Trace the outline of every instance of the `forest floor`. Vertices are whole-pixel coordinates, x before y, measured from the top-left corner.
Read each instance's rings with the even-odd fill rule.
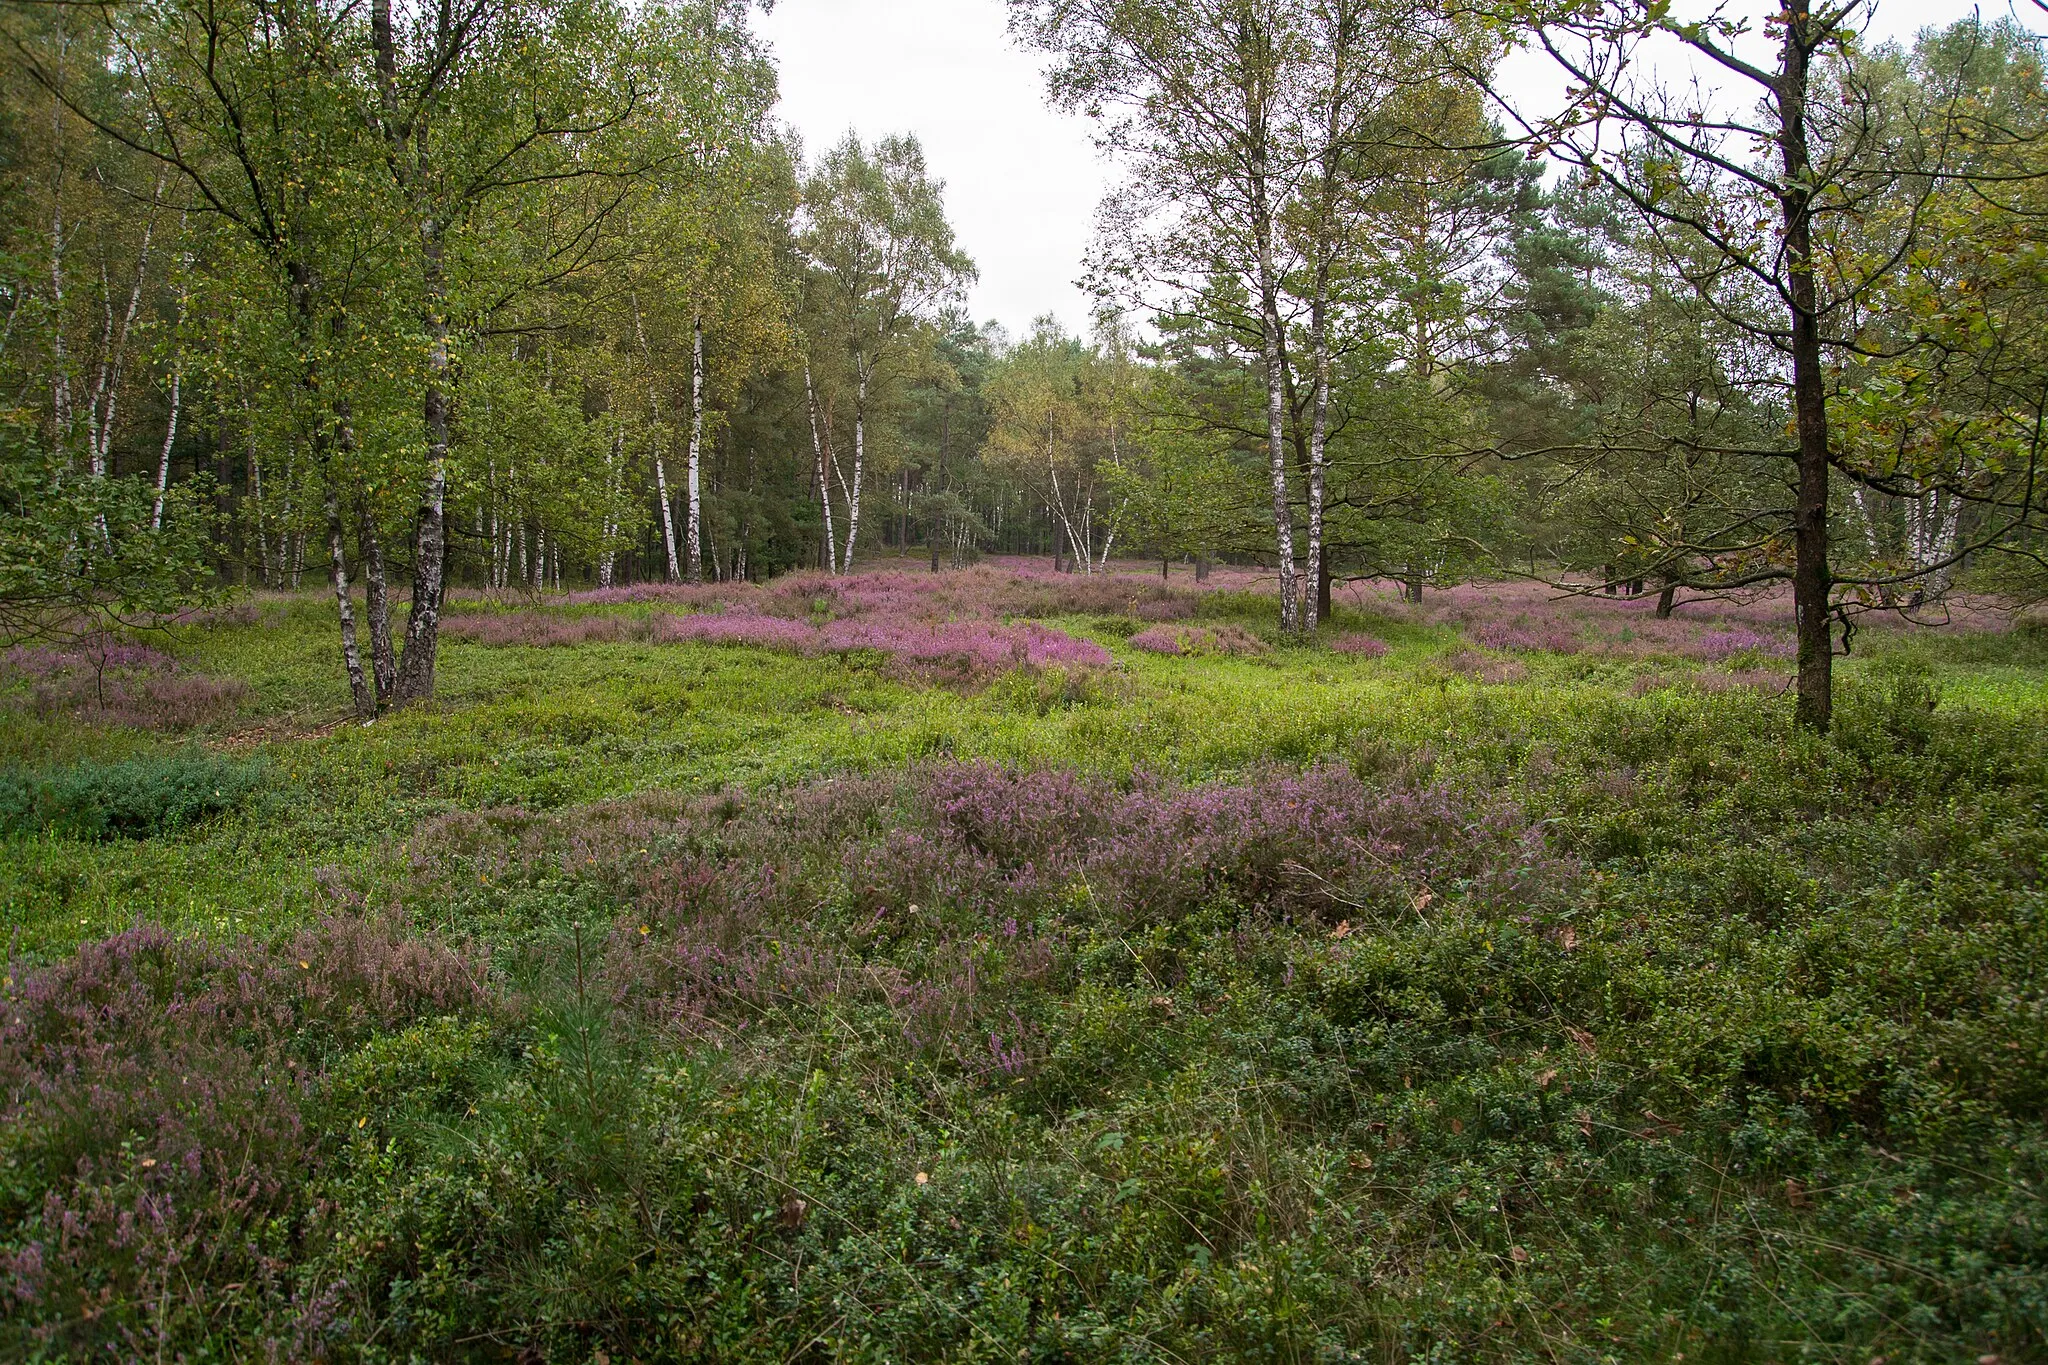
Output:
[[[9,939],[0,1040],[0,1345],[6,1358],[697,1360],[2037,1360],[2048,1346],[2048,633],[1985,611],[1858,632],[1828,740],[1793,731],[1783,603],[1689,603],[1661,622],[1650,599],[1564,598],[1536,585],[1469,586],[1405,605],[1387,585],[1347,586],[1315,643],[1281,644],[1269,584],[1247,573],[1063,575],[1015,562],[941,573],[891,559],[859,576],[452,601],[435,705],[361,724],[348,719],[330,601],[270,594],[102,656],[21,648],[0,659],[0,897]]]

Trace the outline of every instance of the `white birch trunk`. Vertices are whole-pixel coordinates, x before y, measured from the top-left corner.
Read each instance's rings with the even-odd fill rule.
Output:
[[[165,174],[160,170],[145,223],[129,297],[118,328],[113,324],[111,296],[105,299],[106,322],[102,351],[88,418],[91,446],[92,473],[103,478],[107,470],[128,338],[141,304],[152,246],[157,203],[161,200]]]
[[[704,332],[701,314],[693,316],[691,420],[687,454],[686,567],[690,581],[697,582],[702,580],[702,548],[703,526],[701,498],[701,456],[703,421]]]
[[[829,572],[836,576],[839,572],[837,549],[829,484],[827,478],[825,445],[820,430],[818,408],[810,363],[806,358],[804,369],[805,387],[810,429],[816,462],[816,478],[821,498]]]
[[[681,574],[673,509],[666,477],[665,458],[658,384],[655,380],[653,363],[636,294],[633,303],[636,335],[648,373],[650,410],[653,421],[654,458],[667,570],[667,582],[674,583],[681,581]]]
[[[617,552],[615,542],[619,529],[617,506],[619,493],[620,473],[623,462],[623,428],[615,431],[607,461],[606,499],[602,530],[602,545],[599,560],[599,587],[607,589],[612,586]]]
[[[160,453],[152,520],[152,531],[161,531],[170,476],[172,456],[181,412],[182,366],[181,360],[174,365],[169,399],[170,409],[165,438]]]
[[[851,573],[853,565],[859,525],[864,467],[864,447],[866,404],[870,376],[866,360],[858,361],[855,415],[855,449],[852,486],[848,498],[848,531],[841,563],[842,571]]]
[[[1256,174],[1255,188],[1262,201],[1255,206],[1262,341],[1270,480],[1281,595],[1282,630],[1292,634],[1300,629],[1299,590],[1286,467],[1285,421],[1286,417],[1284,364],[1278,296],[1279,286],[1272,239],[1273,227],[1265,197],[1263,166]]]

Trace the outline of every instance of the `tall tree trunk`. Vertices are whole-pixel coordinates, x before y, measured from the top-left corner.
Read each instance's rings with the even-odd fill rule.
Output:
[[[1271,493],[1280,586],[1282,631],[1293,635],[1301,629],[1297,567],[1286,466],[1285,364],[1282,352],[1282,319],[1279,306],[1279,281],[1274,259],[1273,225],[1266,205],[1263,168],[1254,182],[1261,201],[1255,208],[1258,243],[1258,281],[1261,315],[1261,338]]]
[[[428,352],[422,411],[428,447],[426,480],[417,516],[411,605],[394,693],[394,703],[403,706],[430,699],[434,692],[439,619],[445,587],[445,510],[449,449],[447,395],[450,355],[443,245],[440,225],[430,217],[421,226]]]
[[[160,169],[147,213],[127,304],[118,326],[113,321],[111,293],[103,298],[106,320],[97,375],[88,408],[88,425],[92,473],[103,477],[107,474],[128,338],[140,309],[152,247],[157,208],[161,201],[167,171]],[[109,288],[104,269],[101,274],[103,292]]]
[[[624,461],[624,432],[621,426],[616,428],[607,457],[605,507],[601,530],[602,540],[599,559],[599,587],[606,590],[613,586],[620,521],[617,508]]]
[[[395,688],[396,664],[387,580],[380,539],[367,491],[358,484],[353,501],[357,524],[357,538],[365,592],[365,615],[370,638],[371,675],[374,686],[373,701],[379,711],[391,704]],[[344,457],[352,456],[356,450],[350,401],[339,397],[334,403],[336,447]]]
[[[700,582],[703,575],[703,524],[701,490],[701,463],[703,426],[704,352],[704,332],[701,312],[693,315],[691,417],[687,456],[686,571],[690,582]]]
[[[808,418],[816,462],[816,479],[823,512],[824,542],[826,562],[822,567],[836,576],[839,570],[830,490],[826,468],[826,449],[820,427],[818,406],[810,361],[806,358],[804,366],[804,375]]]
[[[288,262],[287,273],[294,306],[294,318],[302,351],[301,385],[308,395],[312,422],[311,441],[323,492],[323,506],[328,543],[330,586],[336,598],[344,663],[356,715],[367,720],[376,715],[376,701],[362,664],[348,573],[340,496],[341,474],[334,458],[333,443],[327,425],[327,407],[322,391],[323,379],[315,351],[316,281],[312,270],[301,262]]]
[[[662,438],[662,424],[658,385],[655,380],[651,352],[646,338],[636,293],[633,302],[635,328],[643,358],[648,370],[650,410],[653,420],[654,459],[666,562],[667,582],[678,583],[681,578],[673,511],[665,470],[665,444]]]
[[[161,448],[157,474],[156,490],[151,523],[153,531],[160,531],[162,527],[171,469],[172,456],[179,424],[182,392],[182,357],[174,363],[169,402],[169,414],[164,441]]]
[[[841,558],[841,571],[852,572],[859,525],[864,471],[866,413],[870,374],[866,360],[857,361],[855,417],[855,447],[852,484],[848,496],[848,526],[844,552]]]
[[[1829,486],[1828,429],[1816,275],[1811,232],[1811,175],[1806,118],[1809,58],[1817,37],[1810,16],[1788,6],[1778,96],[1785,183],[1779,195],[1784,221],[1789,272],[1795,430],[1797,437],[1797,488],[1795,505],[1793,591],[1798,635],[1797,724],[1823,734],[1830,728],[1832,713],[1832,631],[1829,613],[1832,584],[1829,557]]]
[[[377,702],[380,708],[391,703],[396,683],[396,658],[387,579],[380,538],[366,493],[359,493],[356,501],[358,542],[363,566],[366,603],[365,613],[371,641],[371,664]]]
[[[50,274],[52,327],[51,332],[51,378],[53,446],[60,450],[69,439],[74,420],[65,337],[64,252],[66,242],[62,192],[65,164],[60,155],[52,169],[52,186]],[[62,146],[62,106],[53,99],[53,138]]]

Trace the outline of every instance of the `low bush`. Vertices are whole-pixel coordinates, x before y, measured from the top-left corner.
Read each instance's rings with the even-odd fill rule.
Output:
[[[1383,658],[1389,651],[1385,642],[1371,635],[1360,633],[1345,633],[1337,636],[1330,641],[1329,647],[1334,652],[1361,658]]]
[[[1181,626],[1155,625],[1136,632],[1128,638],[1132,646],[1148,652],[1172,656],[1255,656],[1270,653],[1270,647],[1260,637],[1242,627],[1230,623],[1211,626]]]
[[[173,754],[113,763],[84,763],[52,773],[20,768],[0,772],[0,837],[45,833],[76,839],[146,839],[176,832],[243,807],[266,785],[267,769],[261,760],[214,756],[194,748]]]

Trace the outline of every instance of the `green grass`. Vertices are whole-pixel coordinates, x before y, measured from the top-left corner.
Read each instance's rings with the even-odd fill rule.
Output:
[[[974,690],[913,686],[869,662],[702,646],[446,647],[436,704],[362,725],[348,720],[328,611],[311,599],[266,603],[259,624],[190,630],[176,645],[191,667],[249,683],[248,706],[199,741],[261,764],[261,789],[229,812],[145,840],[18,835],[0,844],[10,974],[114,1001],[237,974],[266,1006],[217,1034],[156,1038],[154,1075],[218,1074],[217,1121],[276,1189],[150,1169],[200,1101],[80,1098],[53,1080],[0,1133],[0,1273],[54,1240],[50,1197],[84,1220],[69,1261],[52,1251],[1,1342],[25,1359],[88,1359],[96,1350],[238,1360],[295,1322],[323,1324],[287,1353],[352,1359],[1043,1360],[1935,1361],[2048,1355],[2048,892],[2048,673],[2025,640],[1929,635],[1846,662],[1833,738],[1796,735],[1788,697],[1697,690],[1672,663],[1532,657],[1520,681],[1487,685],[1445,668],[1452,631],[1339,613],[1391,646],[1379,661],[1284,645],[1259,658],[1162,658],[1129,647],[1127,621],[1055,621],[1110,648],[1119,666],[1101,678],[1009,676]],[[1462,813],[1460,831],[1375,845],[1348,882],[1299,856],[1222,870],[1173,905],[1134,892],[1173,843],[1083,876],[1029,870],[1092,835],[1077,822],[1032,857],[945,840],[919,775],[977,759],[1105,779],[1104,793],[1257,782],[1330,764],[1386,799]],[[0,758],[25,773],[176,757],[187,740],[53,724],[0,718]],[[168,1179],[214,1253],[182,1280],[100,1227]],[[110,967],[96,944],[144,921],[242,965]],[[459,945],[480,993],[406,994],[378,957]],[[53,1013],[0,1035],[10,1085],[87,1027]],[[1523,891],[1486,891],[1500,814],[1544,846]],[[1230,598],[1214,612],[1272,637],[1263,602]],[[398,946],[362,948],[336,925],[368,925]],[[67,1104],[115,1107],[81,1128]]]

